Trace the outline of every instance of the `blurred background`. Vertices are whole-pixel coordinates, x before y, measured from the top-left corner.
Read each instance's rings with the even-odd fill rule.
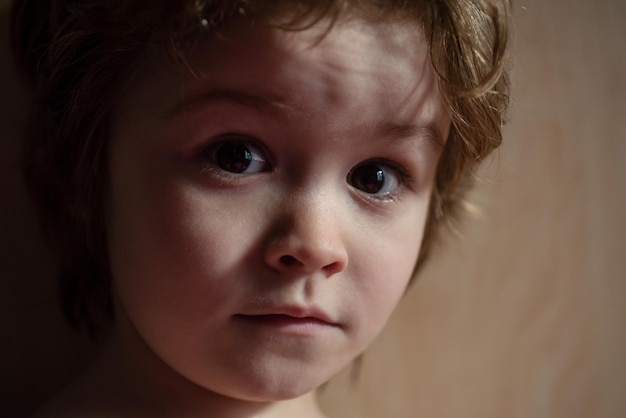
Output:
[[[626,146],[626,0],[516,0],[513,52],[513,99],[503,147],[480,172],[481,181],[472,199],[483,208],[482,218],[465,222],[461,229],[462,237],[444,240],[420,278],[408,292],[386,329],[365,355],[360,378],[351,383],[349,370],[340,374],[321,393],[322,404],[330,416],[340,418],[449,418],[464,417],[497,418],[626,418]],[[52,262],[45,252],[19,170],[19,138],[28,100],[12,66],[8,45],[8,1],[1,0],[0,9],[0,416],[24,418],[90,362],[98,348],[66,327],[57,306]]]

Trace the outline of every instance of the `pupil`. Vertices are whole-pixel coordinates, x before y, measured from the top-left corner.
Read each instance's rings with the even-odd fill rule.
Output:
[[[353,176],[354,186],[368,193],[375,193],[381,190],[384,184],[384,171],[378,167],[373,165],[369,165],[365,166],[362,166],[357,169]]]
[[[249,166],[253,158],[251,153],[244,144],[226,144],[219,147],[216,153],[216,160],[219,167],[229,172],[240,173],[244,172]]]

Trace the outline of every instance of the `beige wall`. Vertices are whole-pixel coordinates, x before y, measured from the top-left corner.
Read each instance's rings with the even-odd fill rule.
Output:
[[[616,418],[626,417],[626,185],[626,71],[626,2],[622,0],[517,0],[513,103],[504,148],[481,174],[483,181],[474,198],[484,209],[483,219],[465,224],[464,239],[449,240],[402,303],[388,327],[367,353],[359,382],[352,386],[344,372],[322,392],[322,401],[332,417],[384,418],[388,417],[573,418],[579,417]],[[90,346],[66,331],[56,310],[49,270],[17,172],[17,134],[25,103],[8,65],[4,32],[0,43],[0,137],[0,186],[3,192],[0,208],[0,307],[2,332],[0,410],[10,411],[9,416],[21,416],[73,373],[92,356]],[[6,30],[6,18],[1,19],[0,28]]]

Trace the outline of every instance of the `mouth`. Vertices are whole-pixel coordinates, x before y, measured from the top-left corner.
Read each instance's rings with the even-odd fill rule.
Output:
[[[296,317],[284,314],[263,314],[261,315],[235,315],[236,318],[246,321],[256,323],[260,325],[264,325],[280,327],[292,325],[303,326],[333,326],[335,325],[315,317]]]
[[[234,315],[235,319],[256,327],[263,327],[279,331],[302,333],[306,334],[320,330],[340,327],[328,315],[316,309],[308,309],[297,307],[283,307],[263,310],[256,312]]]

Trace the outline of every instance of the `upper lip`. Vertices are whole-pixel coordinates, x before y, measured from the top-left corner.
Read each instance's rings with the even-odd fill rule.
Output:
[[[276,306],[272,306],[254,309],[241,314],[239,315],[246,316],[282,315],[289,316],[295,318],[299,318],[303,319],[307,318],[311,318],[333,325],[338,325],[325,311],[314,305],[309,306],[295,305],[278,305]]]

